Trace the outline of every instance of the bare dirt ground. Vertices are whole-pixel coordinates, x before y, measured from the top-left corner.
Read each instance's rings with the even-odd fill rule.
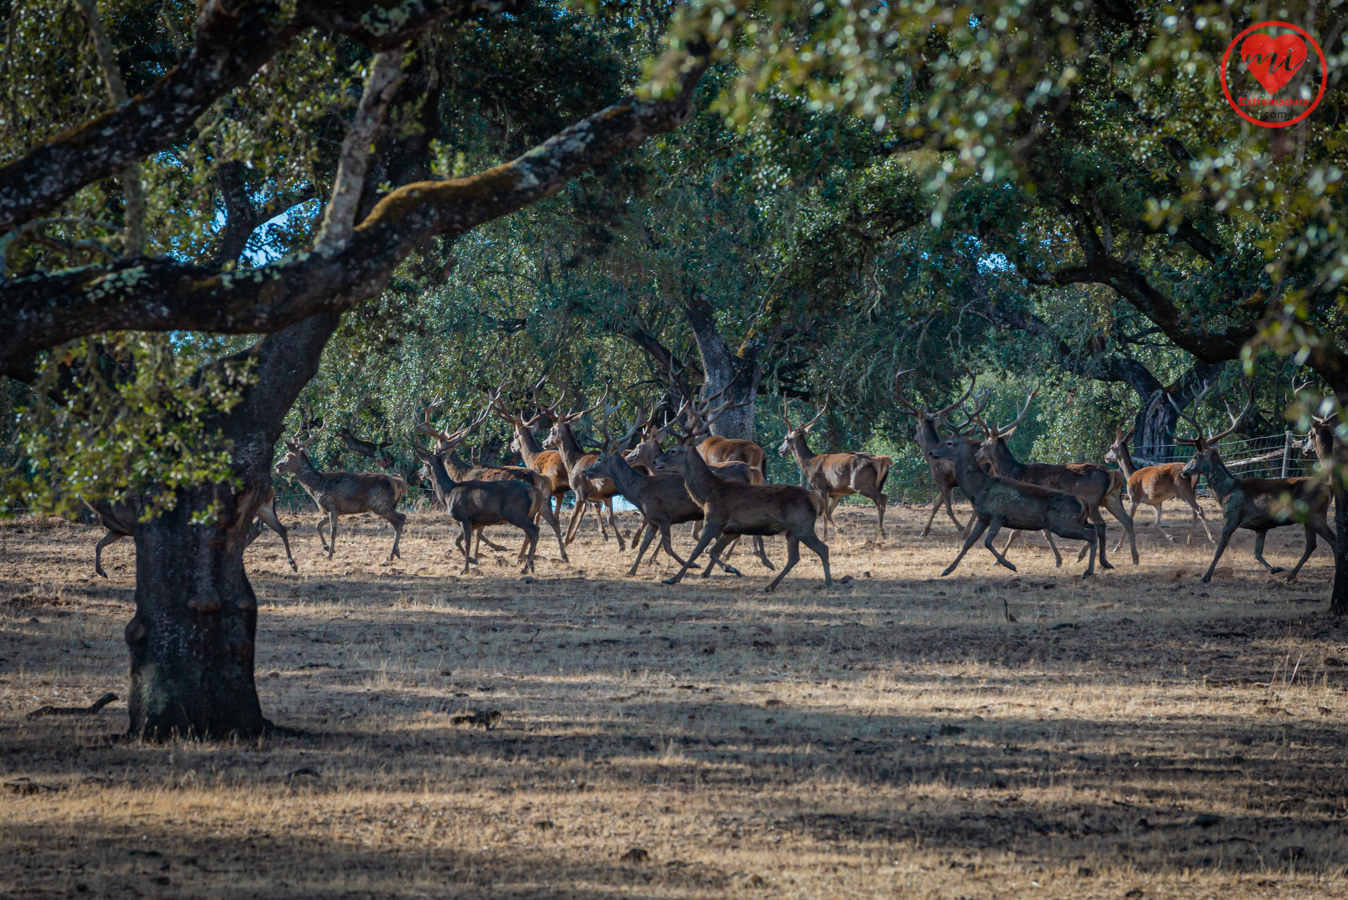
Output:
[[[0,897],[189,897],[1053,897],[1346,896],[1348,627],[1324,615],[1332,559],[1321,549],[1291,587],[1261,572],[1243,533],[1211,586],[1198,583],[1212,553],[1203,535],[1191,549],[1140,528],[1141,566],[1116,553],[1117,569],[1083,584],[1076,564],[1057,571],[1040,537],[1011,551],[1020,575],[997,569],[979,546],[950,579],[937,577],[958,546],[948,519],[919,541],[926,510],[893,508],[889,540],[872,546],[873,510],[848,509],[843,536],[830,536],[835,589],[822,591],[822,569],[809,553],[774,596],[761,592],[769,575],[742,550],[735,556],[748,575],[662,585],[669,563],[624,578],[629,559],[587,525],[568,565],[556,561],[556,541],[543,539],[536,582],[523,583],[508,555],[486,554],[479,574],[459,578],[447,524],[431,512],[411,518],[400,565],[381,567],[392,533],[379,519],[345,519],[335,561],[321,557],[311,515],[291,538],[302,571],[290,574],[275,535],[263,535],[246,558],[262,603],[256,671],[265,710],[303,735],[249,742],[149,745],[116,739],[127,723],[123,701],[90,718],[24,718],[40,705],[82,705],[127,685],[122,628],[132,613],[134,550],[126,540],[105,552],[110,581],[92,575],[94,528],[40,520],[0,525]],[[1286,528],[1270,539],[1269,557],[1288,566],[1300,552],[1300,529]],[[502,714],[494,729],[453,722],[471,709]]]

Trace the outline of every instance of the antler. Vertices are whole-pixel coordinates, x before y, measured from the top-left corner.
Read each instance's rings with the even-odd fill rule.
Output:
[[[939,420],[957,436],[964,436],[969,426],[976,423],[987,432],[987,426],[981,421],[981,413],[986,406],[992,394],[991,388],[984,388],[975,398],[973,410],[968,409],[963,401],[958,405],[965,416],[965,421],[957,425],[948,418],[948,412],[954,409],[954,404],[938,415]]]
[[[1203,437],[1201,425],[1194,419],[1184,413],[1171,395],[1167,393],[1167,399],[1179,417],[1187,421],[1194,427],[1196,434],[1195,438],[1189,439],[1175,438],[1175,443],[1187,446],[1192,446],[1199,451],[1206,449],[1211,442]],[[1213,382],[1206,382],[1202,390],[1192,401],[1192,405],[1196,407],[1212,387]]]
[[[479,415],[466,425],[452,432],[443,432],[436,429],[432,423],[432,410],[444,403],[443,399],[435,401],[431,406],[424,409],[424,421],[417,428],[429,435],[437,438],[439,451],[451,450],[468,437],[487,417],[492,409],[490,403]]]
[[[1026,398],[1025,404],[1015,419],[1009,424],[996,429],[995,436],[1002,437],[1007,437],[1020,423],[1024,418],[1027,413],[1034,398],[1040,389],[1040,385],[1036,385]]]
[[[970,384],[964,395],[953,403],[934,414],[939,417],[943,416],[952,411],[957,407],[962,406],[967,399],[972,395],[977,379],[977,373],[973,373]],[[990,391],[985,391],[984,394],[983,404],[985,405],[987,401],[987,397],[990,396]]]
[[[902,377],[917,370],[915,369],[908,369],[896,372],[894,378],[894,389],[897,401],[907,414],[922,417],[925,413],[925,408],[920,409],[907,399],[900,388],[899,384]]]
[[[1255,408],[1255,384],[1252,380],[1249,384],[1247,402],[1238,415],[1232,415],[1229,404],[1223,402],[1232,425],[1224,431],[1208,440],[1208,444],[1214,444],[1226,436],[1238,431],[1242,433],[1247,425],[1246,419]]]

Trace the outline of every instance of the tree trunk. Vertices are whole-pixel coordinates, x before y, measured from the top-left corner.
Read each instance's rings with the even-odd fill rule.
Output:
[[[1348,482],[1341,478],[1336,478],[1338,485],[1334,492],[1335,516],[1337,547],[1334,555],[1335,569],[1331,601],[1331,614],[1339,616],[1348,614]]]
[[[258,605],[242,563],[247,534],[265,488],[270,485],[273,449],[283,430],[284,418],[303,387],[316,374],[322,350],[339,322],[338,314],[319,315],[270,336],[239,356],[254,359],[253,380],[230,413],[207,418],[203,428],[208,432],[217,427],[233,446],[233,467],[243,487],[237,492],[227,484],[205,485],[180,491],[174,508],[135,528],[137,564],[136,613],[124,632],[130,652],[130,735],[144,739],[254,737],[272,727],[263,716],[254,681],[254,653]],[[193,524],[193,514],[207,513],[213,501],[218,504],[210,524]]]
[[[717,328],[714,309],[700,290],[692,289],[684,305],[686,317],[697,343],[705,377],[701,396],[708,398],[729,387],[718,403],[731,400],[740,405],[726,411],[712,426],[711,433],[723,437],[755,441],[755,411],[754,404],[760,373],[756,354],[748,358],[735,355]]]
[[[217,494],[209,486],[180,494],[174,509],[136,527],[136,614],[124,630],[131,657],[129,710],[131,735],[139,738],[258,736],[271,725],[263,716],[254,683],[254,644],[257,621],[257,601],[243,567],[243,554],[252,515],[240,515],[241,510],[256,510],[256,489],[248,495],[234,495],[221,485],[224,507],[218,524],[191,524],[192,514],[204,512]]]
[[[1167,394],[1164,390],[1156,392],[1148,399],[1143,402],[1136,416],[1132,452],[1134,457],[1147,460],[1146,465],[1169,462],[1174,448],[1174,439],[1179,415],[1167,398]]]

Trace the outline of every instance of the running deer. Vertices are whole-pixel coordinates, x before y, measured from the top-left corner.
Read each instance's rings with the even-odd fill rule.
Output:
[[[1062,465],[1023,463],[1015,459],[1006,443],[1023,419],[1038,391],[1037,386],[1030,394],[1015,420],[1005,426],[989,425],[980,417],[976,420],[986,433],[977,456],[990,464],[993,474],[1055,490],[1066,491],[1081,497],[1089,506],[1091,519],[1099,531],[1099,555],[1102,568],[1111,569],[1105,553],[1105,522],[1100,509],[1102,505],[1123,524],[1130,542],[1132,560],[1136,566],[1139,561],[1132,518],[1123,507],[1121,496],[1125,481],[1123,474],[1098,463],[1078,463]],[[1001,552],[1006,553],[1015,538],[1014,533]],[[1055,557],[1059,556],[1056,546],[1053,546]],[[1084,554],[1078,554],[1078,562]]]
[[[1257,561],[1272,575],[1285,570],[1266,562],[1263,553],[1267,532],[1275,528],[1295,525],[1298,512],[1305,516],[1305,549],[1300,559],[1284,580],[1291,583],[1317,547],[1317,534],[1325,538],[1332,548],[1336,548],[1336,538],[1326,522],[1332,493],[1327,483],[1307,477],[1266,479],[1236,477],[1223,463],[1216,445],[1223,437],[1240,430],[1247,416],[1254,407],[1254,393],[1252,387],[1246,406],[1238,416],[1227,412],[1232,421],[1231,427],[1213,437],[1205,437],[1199,424],[1176,407],[1176,411],[1196,430],[1193,439],[1176,438],[1176,443],[1194,447],[1196,455],[1180,470],[1183,477],[1206,477],[1208,486],[1223,508],[1223,526],[1212,561],[1201,582],[1209,582],[1231,538],[1237,529],[1253,530],[1256,535],[1254,554]]]
[[[858,493],[871,500],[877,508],[877,541],[885,538],[884,519],[887,502],[884,487],[892,462],[890,457],[861,452],[842,452],[815,454],[808,447],[806,438],[815,424],[826,412],[828,403],[810,421],[799,426],[793,426],[790,421],[788,400],[783,399],[783,418],[788,430],[778,450],[779,456],[791,455],[795,460],[808,486],[824,499],[824,540],[827,536],[828,524],[838,527],[831,516],[843,497]]]
[[[958,556],[941,574],[945,576],[952,573],[979,537],[984,535],[984,544],[999,564],[1015,572],[1016,567],[997,551],[994,542],[997,533],[1004,526],[1021,530],[1044,530],[1063,537],[1086,541],[1091,557],[1082,579],[1094,575],[1097,546],[1103,546],[1103,526],[1088,524],[1090,503],[1073,493],[1056,490],[988,473],[979,464],[974,444],[963,437],[946,439],[927,453],[933,458],[952,462],[960,489],[972,500],[976,520]]]
[[[570,489],[569,477],[564,460],[559,452],[545,448],[535,435],[534,430],[544,419],[542,413],[527,417],[522,412],[513,412],[498,399],[494,405],[497,413],[507,422],[512,425],[515,435],[509,446],[510,451],[519,453],[527,467],[546,476],[553,485],[549,494],[549,504],[556,498],[555,514],[560,517],[563,497]],[[544,383],[544,379],[534,386],[535,391]]]
[[[331,560],[335,552],[335,543],[339,516],[372,512],[388,521],[395,529],[395,538],[386,562],[400,557],[399,544],[406,516],[395,508],[407,490],[407,484],[402,478],[383,474],[335,472],[325,473],[318,470],[309,457],[308,447],[313,437],[303,442],[289,438],[284,439],[288,453],[275,467],[275,473],[292,473],[318,506],[321,514],[317,529],[321,544]],[[329,540],[325,540],[323,530],[325,522],[329,527]]]
[[[700,431],[702,435],[695,445],[698,453],[709,466],[720,467],[730,463],[741,463],[758,471],[760,479],[748,483],[766,483],[768,478],[767,455],[764,449],[752,440],[729,438],[711,434],[709,424],[704,427],[696,419],[716,404],[735,383],[738,378],[733,379],[720,391],[700,405],[685,393],[681,383],[675,375],[671,364],[669,375],[670,384],[684,397],[679,412],[686,412],[696,420],[689,423],[690,428]],[[726,409],[733,405],[733,401],[720,407]],[[675,420],[681,416],[676,414]]]
[[[451,479],[456,482],[485,481],[519,481],[532,485],[549,501],[553,493],[553,481],[549,476],[531,468],[515,466],[469,466],[457,454],[456,449],[487,417],[498,404],[501,386],[487,394],[487,407],[470,423],[452,432],[436,430],[432,422],[432,411],[444,401],[438,401],[423,410],[424,421],[417,429],[438,440],[434,454]],[[565,563],[569,561],[562,538],[558,517],[553,511],[550,502],[544,502],[536,514],[545,520],[557,537],[561,558]],[[500,550],[505,549],[494,543],[479,528],[477,535],[479,543],[485,540],[492,549]],[[521,560],[526,548],[522,547],[520,553]]]
[[[953,512],[953,492],[957,485],[953,465],[949,461],[932,457],[929,452],[942,441],[937,429],[938,424],[948,424],[944,418],[968,400],[973,392],[977,376],[971,378],[970,384],[964,395],[950,405],[933,412],[924,406],[919,407],[908,400],[899,387],[901,377],[916,370],[910,369],[897,372],[895,376],[895,394],[903,414],[915,416],[916,424],[915,440],[928,464],[937,492],[929,518],[920,536],[925,539],[930,532],[936,515],[944,507],[962,536],[973,522],[962,524]],[[975,413],[980,412],[990,396],[990,391],[985,390],[975,404]]]
[[[97,500],[93,501],[81,498],[83,503],[94,513],[108,532],[97,542],[95,550],[95,573],[104,578],[108,577],[101,564],[101,554],[104,548],[126,537],[133,537],[138,515],[134,506],[123,502],[111,503]],[[282,524],[276,511],[274,488],[269,485],[264,490],[257,512],[257,519],[280,536],[292,571],[298,571],[298,567],[289,547],[287,530]],[[261,528],[255,520],[247,536],[245,548],[251,545],[261,534]]]
[[[524,532],[525,541],[520,555],[524,562],[521,573],[534,572],[534,561],[540,530],[533,522],[547,501],[546,491],[530,481],[511,479],[488,481],[469,480],[457,481],[449,474],[448,450],[430,451],[413,443],[414,454],[427,466],[437,501],[461,527],[460,535],[464,564],[460,574],[468,574],[470,563],[477,562],[470,554],[474,532],[493,525],[510,524]]]
[[[596,460],[584,470],[588,478],[608,478],[616,484],[620,493],[644,515],[645,534],[635,559],[626,575],[634,577],[647,550],[658,532],[661,540],[660,548],[681,567],[685,561],[673,550],[669,526],[685,522],[701,522],[704,517],[703,510],[690,496],[682,476],[675,473],[662,472],[652,475],[637,470],[624,459],[621,448],[642,427],[639,421],[628,434],[615,441],[609,437],[606,422],[600,431],[603,441],[602,449]]]
[[[1190,478],[1180,475],[1185,463],[1163,464],[1137,468],[1127,446],[1134,433],[1133,427],[1126,434],[1117,425],[1115,438],[1104,458],[1106,462],[1117,462],[1127,480],[1127,490],[1131,504],[1128,515],[1134,516],[1140,503],[1154,508],[1155,518],[1153,525],[1168,541],[1173,542],[1173,538],[1161,528],[1162,506],[1167,500],[1178,498],[1191,508],[1193,517],[1186,544],[1191,545],[1196,529],[1201,521],[1210,543],[1214,543],[1205,515],[1196,497],[1197,478]],[[1118,552],[1124,539],[1122,534],[1112,552]]]
[[[823,510],[823,499],[811,491],[796,486],[767,484],[757,485],[726,481],[715,476],[700,454],[682,441],[657,458],[657,471],[664,469],[677,471],[683,476],[687,492],[703,510],[705,520],[698,542],[678,573],[664,583],[676,585],[701,553],[711,545],[709,553],[712,561],[726,567],[720,552],[738,535],[765,536],[779,534],[786,535],[788,554],[783,569],[765,589],[772,592],[799,560],[799,544],[803,543],[819,556],[824,569],[826,587],[832,587],[827,545],[814,533],[816,520]],[[727,571],[740,575],[732,566]]]
[[[570,427],[579,419],[603,406],[609,394],[608,384],[599,402],[593,406],[564,413],[559,410],[566,396],[565,388],[555,404],[541,407],[553,423],[545,447],[558,451],[566,466],[570,487],[576,498],[576,504],[567,526],[565,541],[567,545],[574,541],[588,504],[596,501],[605,507],[621,552],[627,549],[614,514],[611,498],[618,493],[617,488],[610,478],[591,479],[584,476],[584,470],[596,460],[599,454],[584,452]],[[604,540],[609,539],[602,517],[596,509],[596,516]]]

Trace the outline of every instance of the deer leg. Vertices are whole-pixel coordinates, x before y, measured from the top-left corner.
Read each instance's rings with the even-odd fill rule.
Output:
[[[1268,563],[1264,557],[1263,552],[1267,530],[1261,530],[1256,532],[1256,537],[1254,553],[1256,560],[1271,574],[1276,574],[1283,571],[1283,568],[1274,566]],[[1313,550],[1313,528],[1308,527],[1308,535],[1307,540],[1308,544]]]
[[[1120,496],[1111,491],[1106,493],[1104,500],[1105,507],[1110,513],[1115,518],[1123,525],[1129,540],[1132,560],[1135,565],[1139,565],[1139,557],[1135,537],[1135,526],[1131,514],[1125,510]],[[1102,545],[1101,552],[1101,564],[1104,565]]]
[[[723,525],[715,525],[705,524],[698,541],[689,557],[683,564],[678,573],[668,579],[663,580],[667,584],[677,584],[696,559],[711,542],[720,535],[724,527]]]
[[[1327,509],[1325,514],[1320,514],[1313,517],[1309,522],[1312,526],[1329,544],[1332,551],[1337,553],[1337,539],[1335,534],[1329,527],[1327,523]]]
[[[335,541],[338,529],[338,513],[334,510],[329,512],[329,534],[328,557],[331,561],[335,553]]]
[[[726,573],[738,576],[743,576],[736,568],[727,564],[721,556],[721,550],[738,536],[722,534],[708,552],[709,562],[701,574],[702,579],[708,577],[714,566],[720,565]]]
[[[97,542],[95,550],[95,564],[96,574],[104,578],[108,577],[101,564],[101,555],[103,548],[116,542],[127,535],[118,534],[108,530],[104,537]]]
[[[1082,574],[1081,579],[1094,576],[1097,544],[1103,547],[1105,540],[1105,530],[1103,525],[1095,525],[1094,528],[1084,528],[1079,538],[1087,541],[1087,546],[1090,552],[1090,557],[1086,571]]]
[[[1107,561],[1105,554],[1104,541],[1104,533],[1105,521],[1098,504],[1090,507],[1088,517],[1091,523],[1097,526],[1097,533],[1102,536],[1099,551],[1099,562],[1101,567],[1105,569],[1114,569],[1113,565]],[[1078,561],[1086,554],[1082,553],[1078,557]]]
[[[635,559],[631,567],[626,574],[630,577],[635,576],[642,559],[656,535],[655,527],[648,528],[644,527],[649,524],[649,520],[643,523],[644,534]],[[668,528],[667,523],[661,530],[662,546],[666,546],[666,552],[671,552],[668,548]]]
[[[765,589],[765,592],[773,592],[790,570],[795,566],[799,559],[799,546],[800,540],[795,534],[788,532],[786,536],[787,544],[787,558],[782,570]]]
[[[328,522],[328,515],[325,511],[320,517],[317,523],[316,530],[320,539],[322,550],[326,552],[328,549],[328,544],[325,538],[324,529]]]
[[[922,538],[927,537],[930,531],[936,515],[949,498],[943,494],[938,494],[934,501],[929,518],[920,536]],[[947,511],[950,515],[954,520],[953,512],[947,506]],[[955,524],[959,525],[958,520]]]
[[[1201,580],[1204,584],[1210,582],[1213,573],[1233,534],[1238,526],[1234,522],[1228,525],[1225,523],[1219,540],[1217,546],[1213,559],[1207,572]]]
[[[580,523],[584,516],[587,505],[586,498],[576,494],[577,498],[573,512],[569,520],[565,538],[565,544],[568,545],[574,541],[577,535]]]
[[[1210,544],[1214,542],[1205,514],[1193,496],[1183,498],[1187,504],[1191,506],[1196,521],[1201,521]],[[1191,526],[1191,537],[1192,539],[1193,526]]]
[[[288,532],[281,523],[275,509],[274,504],[265,504],[259,508],[258,515],[268,526],[280,536],[292,571],[298,571],[297,564],[292,555],[288,542]]]
[[[722,559],[728,560],[733,554],[737,547],[740,535],[736,535],[727,546],[723,555]]]
[[[769,559],[766,554],[764,541],[762,536],[755,535],[752,540],[755,552],[763,565],[770,570],[775,570],[775,568]]]
[[[1001,553],[1003,556],[1008,552],[1016,541],[1021,537],[1021,530],[1013,530],[1006,543],[1003,547]]]
[[[406,521],[406,516],[394,510],[388,520],[395,530],[395,536],[393,544],[387,561],[391,563],[394,558],[401,558],[399,545],[402,531]]]
[[[460,521],[460,526],[462,530],[464,552],[464,566],[460,573],[462,575],[467,575],[469,572],[469,566],[471,561],[469,551],[472,545],[472,525],[470,519],[464,519]]]
[[[534,571],[534,558],[541,530],[526,517],[525,524],[520,526],[525,535],[525,545],[528,549],[527,558],[521,570],[521,574],[526,574]]]
[[[540,509],[540,515],[552,529],[558,540],[560,555],[563,562],[569,562],[562,536],[558,517],[551,508],[551,500],[547,499]]]
[[[994,541],[997,534],[1004,523],[1004,518],[998,517],[991,520],[987,529],[983,542],[985,546],[992,554],[998,563],[1014,572],[1017,571],[1016,567],[1006,559],[1004,555],[997,552]]]
[[[974,525],[964,543],[960,552],[954,561],[941,573],[943,577],[953,572],[972,546],[988,527],[988,520],[976,516]]]
[[[827,545],[815,535],[812,529],[809,533],[800,535],[799,540],[818,555],[824,570],[825,582],[825,588],[831,587],[831,575],[829,561],[829,550]]]
[[[613,529],[615,537],[619,545],[620,552],[626,552],[626,547],[623,536],[621,535],[612,504],[612,498],[608,497],[602,501],[607,510],[609,521]]]
[[[1317,545],[1316,528],[1314,523],[1308,522],[1305,526],[1306,543],[1303,554],[1293,569],[1285,576],[1284,581],[1288,583],[1294,582],[1302,567],[1313,553]]]
[[[877,493],[873,499],[876,505],[878,518],[877,525],[877,541],[884,540],[886,536],[884,525],[884,520],[887,504],[887,496],[882,493]]]

